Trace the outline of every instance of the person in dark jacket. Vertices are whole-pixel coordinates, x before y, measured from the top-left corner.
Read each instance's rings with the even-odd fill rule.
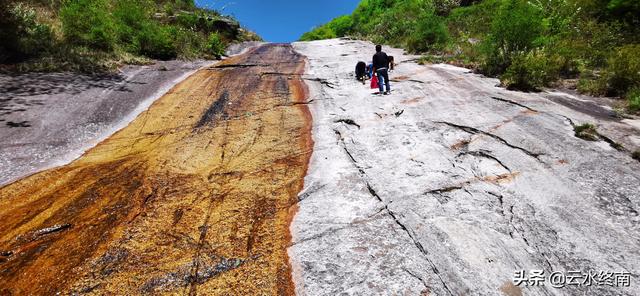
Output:
[[[359,61],[356,66],[355,70],[356,76],[356,78],[364,84],[365,84],[365,78],[367,74],[366,71],[367,66],[365,62]]]
[[[388,74],[389,66],[389,58],[386,53],[382,51],[382,45],[376,45],[376,53],[373,57],[373,66],[377,75],[378,79],[379,89],[379,94],[385,93],[385,95],[390,93],[390,83]],[[386,86],[386,91],[384,91],[384,86]]]

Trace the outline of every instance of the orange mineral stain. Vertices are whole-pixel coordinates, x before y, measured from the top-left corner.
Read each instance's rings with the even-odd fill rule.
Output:
[[[198,72],[175,87],[129,125],[106,140],[69,165],[42,172],[0,188],[0,295],[61,294],[127,295],[150,294],[289,295],[294,293],[286,249],[290,243],[289,224],[296,209],[297,193],[301,190],[312,147],[310,114],[306,105],[307,91],[301,78],[305,60],[288,45],[268,44]]]

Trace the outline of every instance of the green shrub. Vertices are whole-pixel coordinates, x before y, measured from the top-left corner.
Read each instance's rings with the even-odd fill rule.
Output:
[[[449,50],[451,50],[453,54],[450,59],[452,64],[462,67],[473,69],[479,69],[479,65],[483,60],[483,56],[479,45],[477,40],[466,36],[462,36],[456,41],[450,41],[449,44],[450,45]]]
[[[19,2],[11,11],[14,18],[19,25],[17,33],[21,35],[18,41],[18,45],[21,52],[29,57],[33,57],[41,55],[44,52],[48,51],[54,37],[49,25],[43,24],[36,20],[36,14],[34,9],[26,6]]]
[[[354,29],[361,33],[364,35],[368,35],[374,32],[375,27],[379,24],[381,16],[386,12],[390,12],[392,8],[395,4],[405,2],[403,1],[375,0],[368,0],[366,1],[361,1],[355,10],[352,15]]]
[[[168,2],[163,5],[163,10],[166,15],[170,16],[174,16],[175,12],[175,8],[174,5],[170,2]]]
[[[194,0],[172,0],[167,2],[172,4],[175,8],[175,9],[182,10],[194,10],[192,9],[196,7],[195,2]],[[155,0],[158,2],[163,2],[161,1]]]
[[[581,76],[578,86],[579,91],[593,95],[599,95],[620,96],[625,94],[631,89],[640,87],[640,45],[634,44],[620,47],[612,51],[614,52],[609,54],[607,61],[607,66],[597,76],[593,75],[593,71],[584,71]]]
[[[442,48],[446,42],[448,34],[441,18],[436,16],[432,0],[405,0],[401,1],[381,0],[367,0],[360,3],[351,16],[342,16],[337,18],[302,35],[300,41],[307,41],[332,38],[345,36],[349,34],[359,38],[367,39],[376,43],[398,46],[404,46],[413,51],[423,51],[434,48]]]
[[[585,67],[583,62],[576,55],[571,48],[559,46],[555,47],[547,47],[547,51],[551,51],[548,57],[556,63],[558,69],[558,73],[559,77],[568,78],[577,78],[581,72]]]
[[[207,42],[206,49],[207,47],[207,52],[216,57],[216,58],[220,58],[225,53],[226,47],[226,46],[220,37],[217,33],[213,33],[209,35]]]
[[[119,42],[125,50],[131,53],[138,53],[141,51],[138,39],[141,37],[138,35],[147,33],[147,28],[156,24],[152,22],[151,16],[153,9],[153,2],[146,0],[138,0],[134,1],[130,0],[119,0],[115,2],[113,14],[115,21],[117,34]]]
[[[109,2],[105,0],[67,0],[64,4],[60,11],[60,16],[65,37],[70,44],[83,45],[98,49],[107,50],[113,49],[116,41],[116,26],[110,12]]]
[[[457,8],[452,11],[447,18],[447,22],[449,31],[453,37],[460,37],[463,35],[474,38],[484,37],[489,34],[491,29],[493,20],[495,16],[495,11],[499,10],[502,0],[486,0],[470,6]]]
[[[449,15],[452,10],[460,6],[460,0],[434,0],[433,3],[434,8],[436,13],[441,16],[445,16]]]
[[[200,33],[192,31],[184,28],[178,27],[175,32],[175,41],[177,54],[178,58],[187,59],[194,59],[200,56],[207,51],[206,44],[206,39]]]
[[[606,79],[602,79],[594,76],[590,74],[590,70],[582,73],[580,78],[578,82],[577,88],[579,92],[588,94],[592,95],[601,96],[606,95],[608,87],[606,81]]]
[[[307,41],[320,40],[336,38],[337,36],[333,30],[329,27],[325,25],[317,28],[309,32],[305,33],[301,36],[300,41]]]
[[[554,61],[550,59],[541,51],[533,51],[526,54],[515,55],[512,59],[511,65],[507,69],[505,73],[501,77],[502,84],[509,89],[514,89],[526,91],[532,91],[537,90],[541,87],[546,86],[558,77],[558,66]]]
[[[3,11],[0,14],[0,39],[2,44],[0,46],[0,63],[5,61],[12,62],[22,61],[42,55],[48,51],[52,44],[53,35],[49,26],[38,22],[36,13],[33,8],[22,3],[11,4],[7,3],[2,3],[0,7]]]
[[[238,36],[236,41],[240,42],[251,41],[262,41],[262,38],[254,32],[247,30],[243,28],[241,28],[240,27]]]
[[[19,59],[19,50],[15,46],[20,35],[16,33],[18,26],[10,13],[10,6],[8,2],[4,1],[0,1],[0,28],[2,28],[0,31],[0,40],[3,40],[0,43],[0,63],[13,62]]]
[[[375,43],[380,44],[392,44],[401,46],[403,42],[411,33],[411,29],[415,29],[416,23],[416,19],[405,17],[395,9],[390,9],[385,13],[377,17],[373,30],[367,33],[366,37]]]
[[[175,27],[171,27],[152,24],[153,25],[146,26],[136,35],[136,46],[139,50],[139,54],[152,58],[164,60],[172,59],[177,57],[177,50],[174,38],[176,31]]]
[[[442,19],[431,11],[428,10],[423,12],[421,16],[417,21],[416,27],[414,32],[409,35],[407,42],[407,50],[414,52],[425,52],[434,49],[442,49],[448,41],[449,37],[447,29]]]
[[[338,37],[347,34],[379,43],[401,46],[412,52],[428,52],[431,60],[444,61],[477,69],[490,76],[500,76],[504,84],[513,89],[535,90],[560,78],[579,78],[578,90],[599,95],[623,95],[632,87],[639,87],[640,33],[640,22],[637,17],[640,6],[637,0],[424,0],[362,0],[351,16],[341,17],[304,35],[301,40],[312,40]]]
[[[184,28],[205,33],[206,34],[216,31],[220,30],[218,21],[225,19],[215,13],[208,11],[199,11],[195,13],[189,12],[181,13],[177,14],[176,19],[176,24]],[[229,23],[232,23],[232,20],[228,19]]]
[[[194,0],[0,0],[0,64],[16,64],[2,69],[21,71],[71,71],[98,72],[113,71],[124,63],[148,63],[148,58],[164,59],[181,58],[210,58],[213,52],[220,56],[226,42],[241,40],[262,40],[254,33],[241,29],[237,21],[230,17],[223,17],[216,11],[203,8],[196,8]],[[219,33],[219,41],[224,45],[207,47],[209,34],[213,32]],[[168,14],[156,14],[164,9]],[[340,22],[335,23],[342,26]]]
[[[346,16],[341,16],[336,18],[331,21],[328,25],[332,30],[335,34],[336,36],[343,37],[347,35],[351,30],[353,26],[353,21],[351,17],[352,16],[344,15]]]
[[[578,18],[569,28],[576,28],[570,31],[565,35],[560,37],[563,38],[564,46],[570,50],[578,58],[583,61],[585,65],[592,69],[606,67],[608,58],[615,49],[621,44],[622,40],[620,32],[622,30],[618,23],[603,23],[593,19]]]
[[[626,94],[626,96],[628,104],[628,111],[634,113],[640,111],[640,87],[636,87],[632,89]]]
[[[636,150],[638,151],[634,151],[632,154],[632,158],[636,160],[640,161],[640,150]]]
[[[176,17],[177,24],[185,28],[190,28],[194,29],[198,27],[199,25],[199,18],[196,14],[188,13],[178,13]]]
[[[606,11],[609,18],[621,23],[625,26],[625,34],[629,37],[631,42],[638,42],[640,38],[637,34],[640,34],[640,20],[638,17],[640,14],[640,1],[636,0],[612,0],[604,2],[607,3]]]
[[[498,75],[502,73],[511,65],[512,58],[520,56],[524,53],[539,46],[539,41],[544,28],[542,14],[539,8],[530,4],[523,0],[505,0],[498,11],[492,23],[490,34],[485,40],[483,46],[483,51],[485,55],[485,62],[482,68],[483,72],[489,75]]]
[[[622,95],[632,88],[640,86],[640,44],[632,44],[621,47],[612,54],[608,61],[608,65],[602,78],[607,80],[608,87],[608,95]]]

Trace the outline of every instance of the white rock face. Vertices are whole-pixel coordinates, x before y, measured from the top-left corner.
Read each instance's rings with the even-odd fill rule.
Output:
[[[638,130],[630,125],[607,117],[605,108],[584,114],[570,104],[573,96],[559,92],[529,93],[513,92],[497,87],[498,80],[471,74],[468,70],[447,65],[420,66],[398,49],[385,49],[399,64],[391,75],[393,93],[388,96],[371,95],[375,91],[355,80],[353,72],[358,60],[369,62],[373,53],[373,43],[335,39],[294,44],[295,49],[308,57],[307,82],[310,88],[315,146],[297,214],[292,224],[293,244],[289,250],[298,295],[640,295],[640,163],[632,159],[628,151],[617,151],[605,142],[588,142],[575,137],[572,125],[587,122],[597,123],[601,131],[626,146],[639,136]],[[631,276],[631,287],[612,287],[607,285],[552,287],[548,276],[553,272],[581,271],[628,272]],[[513,286],[514,274],[519,271],[544,270],[547,279],[543,286]]]
[[[209,61],[159,61],[152,65],[126,65],[118,74],[93,76],[73,73],[29,73],[16,75],[0,74],[0,147],[0,186],[7,184],[34,173],[51,168],[64,165],[80,157],[83,153],[126,126],[155,101],[177,84],[201,68],[213,64]]]

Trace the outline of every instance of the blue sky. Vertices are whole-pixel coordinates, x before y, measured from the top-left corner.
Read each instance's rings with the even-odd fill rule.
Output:
[[[243,26],[256,32],[265,40],[271,42],[291,42],[297,40],[303,33],[308,31],[313,27],[327,22],[335,17],[352,13],[360,0],[225,0],[221,1],[209,0],[196,0],[197,6],[218,9],[224,14],[235,16]]]

